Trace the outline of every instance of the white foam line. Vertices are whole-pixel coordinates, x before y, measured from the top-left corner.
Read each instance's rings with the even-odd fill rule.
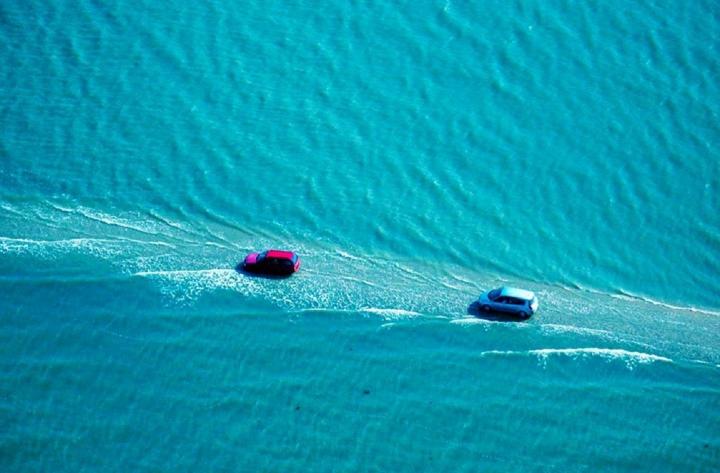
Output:
[[[379,286],[369,281],[367,281],[362,279],[349,276],[341,276],[340,279],[364,285],[370,287],[375,288]]]
[[[212,237],[226,245],[226,248],[233,248],[235,247],[234,243],[223,236],[218,234],[214,232],[206,225],[203,226],[206,232],[206,234]]]
[[[58,219],[57,216],[48,217],[42,213],[37,208],[33,208],[31,211],[34,217],[35,217],[41,222],[45,225],[51,228],[60,230],[64,227],[56,225],[59,222],[63,222],[65,219]],[[23,215],[27,218],[27,214]]]
[[[406,267],[403,265],[398,263],[394,263],[394,266],[404,273],[412,277],[411,279],[418,281],[423,281],[427,282],[432,280],[425,275],[410,268]]]
[[[170,277],[177,276],[185,277],[183,276],[206,275],[225,275],[231,273],[236,273],[236,271],[231,269],[224,269],[212,268],[210,269],[188,270],[168,270],[142,271],[133,273],[133,276],[145,277],[150,276]]]
[[[347,259],[354,260],[361,260],[361,258],[355,256],[341,250],[336,250],[336,253],[340,256]]]
[[[40,245],[63,246],[82,246],[89,243],[108,243],[127,242],[140,244],[162,246],[171,248],[175,248],[175,246],[166,242],[141,240],[126,238],[107,239],[103,238],[76,238],[53,240],[41,240],[20,238],[0,237],[0,242],[4,242],[9,244]]]
[[[23,216],[23,214],[15,209],[14,207],[6,203],[0,203],[0,208],[9,212],[15,214],[19,216]]]
[[[720,311],[716,311],[698,308],[691,306],[679,306],[659,301],[646,297],[624,292],[623,294],[609,294],[610,297],[623,300],[636,301],[640,301],[669,309],[696,313],[700,313],[708,315],[715,315],[720,316]]]
[[[567,332],[581,334],[594,335],[609,336],[613,333],[605,330],[595,329],[557,324],[541,324],[541,330],[556,333],[565,333]]]
[[[347,309],[327,307],[315,307],[311,308],[307,308],[299,309],[289,312],[290,314],[297,315],[309,314],[318,313],[340,313],[345,314],[354,312],[354,311]]]
[[[474,288],[477,287],[477,282],[466,279],[458,275],[451,272],[447,274],[449,275],[449,277],[459,282],[472,287]]]
[[[444,281],[440,281],[440,285],[441,285],[446,288],[455,291],[460,291],[463,289],[459,287],[458,287]]]
[[[93,241],[106,242],[110,240],[104,239],[78,238],[71,239],[53,240],[39,240],[23,238],[18,238],[6,237],[0,236],[0,241],[11,243],[34,244],[53,244],[65,242],[70,243]]]
[[[57,204],[52,202],[48,202],[49,205],[55,209],[64,213],[68,213],[71,214],[75,211],[71,208],[63,207]]]
[[[0,249],[8,251],[13,250],[21,250],[26,249],[31,246],[39,247],[40,246],[62,247],[73,248],[85,247],[99,243],[109,243],[113,240],[85,238],[78,238],[58,240],[39,240],[19,238],[0,237]]]
[[[495,350],[482,352],[480,356],[536,356],[541,359],[545,360],[554,355],[576,358],[598,357],[610,360],[625,360],[628,365],[639,363],[663,362],[672,363],[672,359],[657,355],[639,352],[634,352],[622,349],[600,348],[588,347],[590,348],[557,348],[537,349],[525,351],[501,351]]]
[[[658,361],[672,363],[671,359],[662,356],[640,352],[634,352],[622,349],[594,348],[569,348],[565,349],[547,349],[531,350],[530,352],[538,355],[542,357],[546,357],[555,354],[566,355],[570,356],[577,355],[583,355],[598,356],[608,358],[631,358],[644,363]]]
[[[88,219],[105,224],[131,230],[146,234],[157,235],[159,232],[145,228],[123,219],[82,207],[78,207],[77,209],[70,209],[59,206],[55,204],[49,204],[54,208],[63,212],[74,214],[76,213],[83,216]]]
[[[213,246],[214,247],[226,250],[230,249],[232,249],[227,246],[219,243],[208,241],[207,241],[203,243],[196,243],[199,245]]]
[[[492,321],[476,317],[466,317],[468,318],[454,319],[450,320],[450,324],[465,325],[470,325],[479,324],[483,325],[487,324],[491,324],[494,322]]]
[[[643,296],[634,294],[621,290],[621,294],[615,294],[596,289],[591,288],[580,285],[566,286],[568,285],[559,284],[555,286],[570,292],[579,291],[595,295],[603,296],[633,302],[643,302],[673,310],[685,311],[689,312],[700,313],[708,315],[715,315],[720,316],[720,311],[708,309],[699,308],[692,306],[681,306],[667,303]]]
[[[386,318],[415,317],[423,315],[413,311],[403,309],[389,308],[364,307],[359,309],[360,312],[364,312],[379,315],[382,317]]]
[[[174,249],[177,247],[170,243],[158,241],[153,241],[141,240],[126,238],[118,238],[114,239],[111,239],[107,241],[116,242],[118,241],[134,243],[144,245],[148,245],[161,246]]]
[[[184,226],[178,223],[173,222],[154,212],[150,210],[149,215],[162,223],[168,226],[182,231],[186,233],[192,234],[194,233],[184,228]]]

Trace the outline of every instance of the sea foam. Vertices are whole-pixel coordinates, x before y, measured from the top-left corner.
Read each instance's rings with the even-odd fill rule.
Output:
[[[612,348],[580,347],[582,348],[552,348],[536,349],[524,351],[508,351],[496,350],[486,351],[481,353],[482,357],[518,357],[532,356],[537,357],[544,367],[550,359],[557,357],[569,358],[575,360],[602,359],[609,362],[614,361],[622,361],[629,369],[633,369],[637,364],[646,364],[656,362],[661,362],[672,363],[672,360],[666,357],[648,353],[628,351],[624,349]]]

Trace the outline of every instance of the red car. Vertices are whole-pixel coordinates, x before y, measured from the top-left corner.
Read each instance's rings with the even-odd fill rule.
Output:
[[[275,250],[268,250],[260,253],[252,253],[246,256],[242,264],[242,269],[249,272],[266,274],[281,275],[289,275],[297,271],[300,266],[300,259],[298,255],[291,251]]]

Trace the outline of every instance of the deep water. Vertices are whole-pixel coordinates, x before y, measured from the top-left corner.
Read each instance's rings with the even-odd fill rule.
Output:
[[[8,1],[0,3],[0,349],[0,471],[700,471],[720,469],[720,229],[719,91],[720,8],[716,2],[645,1],[223,2]],[[481,291],[506,284],[531,289],[540,297],[540,311],[527,322],[479,318],[470,305]],[[272,247],[295,250],[303,260],[302,271],[288,279],[255,278],[234,271],[246,252]]]

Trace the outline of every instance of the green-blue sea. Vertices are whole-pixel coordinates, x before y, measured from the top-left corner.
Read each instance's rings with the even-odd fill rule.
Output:
[[[720,467],[720,6],[714,0],[233,1],[2,0],[0,6],[0,472],[717,472]],[[535,291],[540,310],[527,321],[479,315],[472,304],[481,292],[504,285]],[[270,248],[293,250],[303,259],[300,271],[288,279],[253,277],[234,269],[247,253]]]

